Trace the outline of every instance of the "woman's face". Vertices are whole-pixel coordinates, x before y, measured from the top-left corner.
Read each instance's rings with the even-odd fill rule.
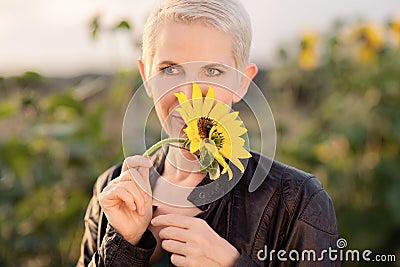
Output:
[[[153,98],[158,117],[168,135],[172,137],[180,136],[184,123],[176,109],[179,104],[173,93],[182,92],[190,99],[192,90],[192,82],[197,82],[205,95],[207,91],[207,85],[211,85],[215,92],[216,99],[229,105],[239,100],[245,93],[240,87],[240,73],[236,71],[236,63],[232,51],[232,42],[230,36],[218,30],[197,23],[189,25],[170,22],[161,26],[155,47],[154,56],[150,62],[139,60],[139,66],[143,80],[147,83],[146,88],[149,96]]]

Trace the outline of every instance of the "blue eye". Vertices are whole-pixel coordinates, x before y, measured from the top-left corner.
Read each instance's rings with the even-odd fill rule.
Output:
[[[207,68],[206,72],[207,76],[212,77],[214,76],[218,76],[222,74],[223,72],[220,70],[216,68]]]
[[[167,66],[163,68],[162,69],[161,71],[167,74],[175,74],[177,71],[175,67],[173,66]]]

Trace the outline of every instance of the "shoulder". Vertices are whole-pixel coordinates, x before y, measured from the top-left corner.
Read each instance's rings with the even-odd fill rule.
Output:
[[[295,217],[299,220],[319,230],[332,234],[336,234],[337,232],[336,216],[332,200],[318,179],[314,175],[304,172],[293,167],[287,166],[281,178],[281,189],[283,201],[288,212],[291,217]]]
[[[255,191],[279,191],[281,197],[285,200],[285,204],[289,210],[293,209],[297,202],[301,199],[306,201],[313,197],[314,194],[324,190],[321,183],[314,175],[298,169],[294,167],[287,165],[254,152],[252,152],[252,156],[248,161],[246,168],[246,174],[243,176],[245,185],[248,186],[248,190],[251,191],[250,187],[254,180],[258,180],[258,186]]]
[[[278,205],[278,200],[291,218],[295,218],[323,231],[333,233],[337,233],[336,217],[332,201],[330,197],[323,187],[320,181],[313,175],[298,169],[253,152],[251,157],[248,162],[246,170],[247,175],[244,175],[245,180],[241,182],[242,187],[246,187],[246,191],[249,191],[249,187],[253,179],[264,179],[259,183],[259,187],[253,192],[246,195],[254,201],[258,203],[265,203],[265,207],[273,205]]]

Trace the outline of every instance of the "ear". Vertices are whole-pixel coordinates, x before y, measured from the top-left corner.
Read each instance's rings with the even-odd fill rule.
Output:
[[[139,70],[144,86],[149,97],[151,98],[153,97],[152,94],[151,89],[147,83],[147,78],[145,66],[145,63],[142,57],[141,56],[138,60],[138,66]]]
[[[256,65],[252,63],[251,63],[247,65],[246,66],[242,72],[243,72],[243,74],[240,79],[240,82],[238,95],[235,94],[233,98],[233,102],[238,102],[244,97],[248,90],[250,84],[252,80],[256,75],[258,71],[258,69]]]

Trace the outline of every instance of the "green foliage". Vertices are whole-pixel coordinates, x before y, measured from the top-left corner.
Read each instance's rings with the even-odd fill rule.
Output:
[[[123,29],[130,30],[131,28],[131,26],[129,22],[125,20],[123,20],[119,22],[114,28],[114,30]]]
[[[97,38],[99,33],[102,31],[117,31],[124,30],[129,31],[133,30],[132,23],[127,20],[121,20],[117,22],[114,26],[103,25],[101,22],[101,14],[100,16],[99,14],[94,16],[91,20],[89,24],[89,28],[91,32],[93,38]]]
[[[38,73],[32,71],[28,71],[21,75],[22,76],[15,77],[16,82],[21,86],[23,87],[28,86],[38,86],[42,85],[43,81],[43,77]]]
[[[97,36],[98,30],[99,32],[100,25],[99,21],[100,17],[101,16],[97,15],[94,17],[93,18],[89,24],[89,25],[92,35],[93,38],[96,38]]]
[[[24,88],[0,92],[8,97],[0,99],[0,125],[1,129],[0,140],[0,266],[73,266],[78,258],[80,242],[82,236],[84,211],[90,197],[95,179],[101,171],[122,160],[120,137],[108,131],[109,122],[104,114],[122,116],[124,100],[117,105],[107,97],[112,93],[111,89],[88,96],[84,99],[77,98],[79,88],[64,89],[57,92],[40,96],[40,92],[29,87],[30,82],[24,74],[25,83]],[[124,84],[125,78],[117,76],[113,79],[120,84]],[[125,85],[124,97],[128,99],[131,94]],[[6,79],[7,84],[13,84],[18,77]]]
[[[345,40],[341,32],[343,25],[330,36],[320,37],[319,49],[323,51],[317,64],[311,68],[306,68],[294,57],[284,58],[280,66],[270,69],[268,79],[263,86],[268,89],[267,93],[277,124],[278,134],[277,159],[316,174],[333,199],[338,219],[340,236],[346,238],[351,249],[370,249],[376,253],[396,254],[399,258],[400,244],[400,181],[397,172],[400,162],[400,43],[393,43],[388,40],[382,39],[379,47],[372,49],[371,54],[359,54],[360,45],[357,40]],[[365,262],[346,262],[344,266],[366,266]],[[363,27],[357,25],[353,31]]]

